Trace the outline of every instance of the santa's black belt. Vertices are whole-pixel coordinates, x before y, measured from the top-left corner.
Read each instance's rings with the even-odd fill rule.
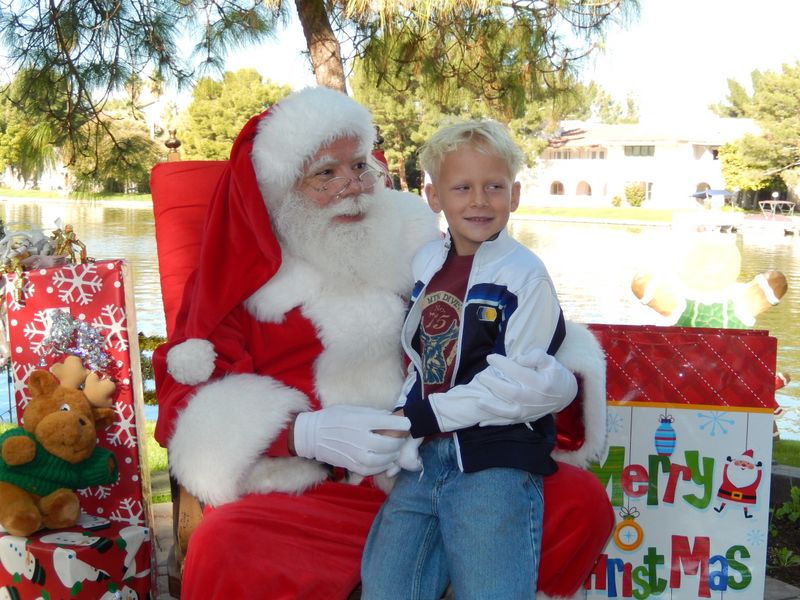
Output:
[[[718,496],[724,496],[731,499],[739,501],[740,500],[750,500],[755,501],[757,497],[756,495],[745,495],[738,491],[719,490]]]

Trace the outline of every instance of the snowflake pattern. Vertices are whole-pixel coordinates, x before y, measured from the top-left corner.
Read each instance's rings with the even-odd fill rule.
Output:
[[[88,488],[83,488],[77,491],[82,497],[89,498],[96,498],[102,500],[108,498],[112,495],[112,490],[113,484],[108,486],[99,485]]]
[[[110,519],[114,521],[127,523],[131,525],[144,525],[144,511],[142,502],[133,498],[124,498],[120,503],[118,508],[110,513]]]
[[[116,306],[111,303],[102,307],[100,315],[92,320],[92,324],[104,334],[105,338],[104,344],[106,348],[113,348],[120,351],[128,351],[127,329],[125,309],[120,306]]]
[[[696,416],[701,422],[698,429],[702,432],[707,429],[706,433],[711,437],[716,437],[718,430],[724,435],[728,434],[729,429],[735,422],[734,418],[726,417],[727,412],[713,411],[709,411],[708,413],[698,412]]]
[[[27,363],[12,362],[14,373],[13,381],[14,389],[14,395],[21,410],[24,410],[31,398],[27,386],[27,380],[31,372],[37,368],[35,365]]]
[[[126,406],[115,406],[115,410],[117,417],[114,427],[109,429],[106,434],[106,439],[109,444],[115,447],[123,446],[129,448],[135,448],[137,445],[137,439],[135,418],[133,406],[128,405]]]
[[[25,322],[23,329],[24,336],[29,342],[30,349],[34,354],[41,355],[43,350],[44,341],[48,334],[52,325],[52,320],[49,314],[55,309],[48,309],[35,312],[32,318]]]
[[[749,545],[754,546],[763,546],[766,542],[766,532],[762,529],[751,529],[746,535]]]
[[[608,411],[606,419],[606,426],[608,434],[613,434],[620,433],[623,429],[625,425],[625,420],[623,416],[617,412],[613,411]]]
[[[57,294],[60,301],[65,302],[76,303],[82,306],[88,305],[92,300],[94,295],[102,290],[103,283],[101,277],[97,274],[95,264],[82,264],[71,266],[66,266],[55,271],[51,282],[57,289]]]

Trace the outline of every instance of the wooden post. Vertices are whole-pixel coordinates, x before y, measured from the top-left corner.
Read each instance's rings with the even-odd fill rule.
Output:
[[[177,139],[176,134],[176,129],[169,129],[169,137],[164,143],[169,150],[167,158],[168,162],[176,161],[180,161],[181,157],[180,153],[178,149],[181,145],[181,142]]]

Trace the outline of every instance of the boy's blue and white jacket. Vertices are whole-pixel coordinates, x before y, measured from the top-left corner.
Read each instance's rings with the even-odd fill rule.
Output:
[[[503,230],[494,239],[482,243],[474,257],[462,310],[453,380],[448,392],[426,395],[420,376],[421,358],[412,345],[421,320],[421,300],[425,295],[427,285],[444,264],[450,245],[450,238],[429,243],[418,252],[413,263],[413,272],[416,282],[401,335],[403,348],[410,360],[409,369],[399,402],[412,424],[410,433],[416,438],[441,432],[452,432],[458,449],[461,470],[471,472],[494,467],[518,468],[534,473],[549,474],[556,470],[556,465],[550,455],[555,439],[555,426],[552,414],[567,405],[575,395],[574,376],[556,360],[549,361],[547,368],[552,370],[541,379],[550,389],[530,390],[531,394],[539,393],[543,405],[542,414],[531,418],[530,422],[480,426],[481,423],[509,423],[481,407],[492,400],[491,370],[486,359],[491,354],[499,354],[516,361],[537,348],[555,354],[565,337],[565,322],[553,284],[542,261]],[[482,372],[491,376],[474,377]]]

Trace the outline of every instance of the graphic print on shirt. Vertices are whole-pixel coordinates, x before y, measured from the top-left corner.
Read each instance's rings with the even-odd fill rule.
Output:
[[[448,375],[452,373],[453,364],[456,354],[459,329],[459,318],[462,306],[462,299],[446,291],[437,291],[426,296],[423,301],[422,312],[422,319],[420,325],[420,339],[423,352],[423,364],[424,384],[436,386],[444,384],[448,379]]]

